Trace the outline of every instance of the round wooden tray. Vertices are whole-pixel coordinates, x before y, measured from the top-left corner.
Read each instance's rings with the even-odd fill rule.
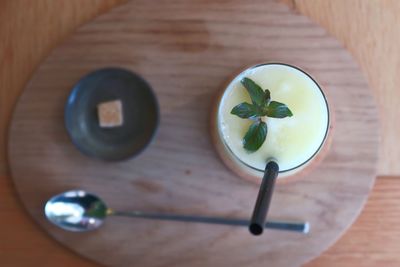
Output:
[[[264,0],[192,1],[181,0],[163,1],[134,0],[84,26],[58,48],[43,62],[20,99],[15,111],[10,132],[9,155],[11,169],[16,188],[22,201],[31,215],[51,236],[79,254],[108,266],[298,266],[317,256],[337,239],[351,224],[359,213],[374,182],[378,142],[378,119],[372,96],[362,75],[349,54],[321,28],[277,2]],[[290,63],[303,68],[317,79],[335,108],[336,124],[332,146],[322,163],[312,173],[291,182],[277,185],[269,216],[274,219],[307,220],[311,222],[311,234],[305,235],[267,230],[261,237],[251,236],[245,228],[121,218],[109,218],[103,227],[97,231],[79,234],[62,231],[46,221],[43,212],[44,203],[52,195],[75,188],[80,188],[99,194],[113,209],[127,211],[137,209],[153,211],[249,218],[257,195],[257,185],[239,178],[225,167],[214,151],[208,129],[212,101],[223,84],[231,75],[243,67],[261,61],[278,61]],[[117,163],[108,163],[83,156],[71,143],[64,128],[63,113],[65,102],[72,87],[82,76],[96,69],[109,66],[125,67],[143,75],[153,87],[158,97],[161,111],[161,124],[155,140],[145,152],[135,159]]]

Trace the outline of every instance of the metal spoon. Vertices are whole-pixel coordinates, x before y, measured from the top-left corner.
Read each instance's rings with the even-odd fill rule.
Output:
[[[147,213],[140,211],[124,212],[114,211],[108,208],[104,202],[97,196],[81,190],[75,190],[62,193],[53,197],[46,202],[45,209],[45,214],[48,220],[57,226],[65,230],[79,232],[93,230],[101,226],[105,218],[110,215],[149,219],[186,222],[199,223],[218,224],[234,226],[243,226],[248,227],[250,220],[242,219],[234,219],[215,217],[209,217],[185,215],[167,214],[151,213]],[[292,222],[266,221],[265,228],[298,232],[305,234],[309,232],[309,222]]]

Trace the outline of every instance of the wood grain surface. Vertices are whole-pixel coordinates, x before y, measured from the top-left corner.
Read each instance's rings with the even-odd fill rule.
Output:
[[[359,69],[347,51],[333,38],[303,15],[296,14],[285,5],[274,0],[254,0],[250,3],[238,0],[211,3],[200,0],[150,1],[134,0],[100,17],[81,28],[62,45],[55,49],[35,73],[17,105],[10,132],[10,166],[19,196],[34,218],[55,238],[80,254],[109,266],[125,266],[133,262],[143,267],[168,265],[181,266],[260,266],[267,263],[272,266],[298,266],[317,256],[335,241],[354,220],[363,206],[375,179],[378,145],[378,118],[370,90]],[[228,171],[214,152],[209,135],[211,103],[228,79],[241,68],[264,61],[286,62],[302,68],[317,79],[337,117],[332,132],[332,145],[323,162],[311,172],[295,182],[276,186],[270,218],[310,221],[312,230],[308,236],[271,231],[256,240],[246,229],[195,224],[151,222],[144,220],[110,219],[104,227],[95,233],[76,235],[52,227],[43,216],[43,203],[54,194],[75,188],[82,188],[100,195],[116,210],[173,211],[184,214],[217,215],[228,217],[250,218],[258,188],[257,184],[247,182]],[[64,105],[73,85],[84,75],[91,71],[110,66],[124,67],[141,74],[152,86],[158,98],[161,120],[157,136],[150,147],[140,156],[129,162],[107,163],[82,156],[69,140],[64,127]],[[106,252],[113,247],[121,247],[111,254]]]
[[[238,0],[209,3],[202,0],[149,1],[134,0],[100,17],[81,28],[59,47],[43,62],[24,92],[15,111],[10,133],[10,165],[16,187],[21,199],[33,217],[56,239],[78,253],[108,266],[126,266],[133,262],[141,266],[260,266],[267,263],[273,266],[298,266],[317,256],[335,241],[352,223],[363,206],[375,179],[378,143],[378,118],[371,93],[359,69],[347,51],[333,38],[306,17],[295,13],[283,4],[273,0],[244,1]],[[186,214],[217,215],[228,217],[250,218],[251,213],[258,190],[258,185],[239,178],[227,170],[214,152],[209,135],[210,104],[227,80],[241,68],[262,61],[286,62],[302,68],[316,78],[326,94],[335,116],[333,143],[325,159],[314,171],[292,183],[276,186],[269,218],[310,221],[312,230],[308,236],[271,231],[259,238],[249,235],[248,229],[194,224],[171,223],[114,218],[109,220],[102,230],[87,234],[75,235],[52,227],[43,217],[43,204],[52,195],[75,188],[82,188],[100,195],[116,210],[167,211]],[[157,136],[150,147],[140,156],[129,162],[106,163],[83,156],[71,143],[66,133],[63,119],[65,102],[74,84],[86,73],[109,66],[125,67],[144,76],[152,86],[158,98],[161,120]],[[107,253],[112,246],[121,248],[111,254]]]
[[[41,232],[23,210],[15,196],[10,178],[6,176],[5,141],[9,117],[16,98],[36,66],[50,50],[77,26],[121,1],[108,0],[104,1],[91,0],[83,1],[76,0],[62,1],[41,0],[37,1],[8,0],[0,2],[0,85],[1,158],[0,165],[3,175],[0,179],[0,209],[3,215],[0,224],[1,229],[0,252],[2,266],[98,266],[77,256],[57,244]],[[359,61],[374,62],[362,68],[385,69],[388,65],[392,70],[399,61],[398,34],[386,34],[398,30],[395,26],[400,22],[393,14],[399,13],[398,1],[394,0],[389,1],[339,0],[331,1],[317,0],[297,1],[296,8],[302,10],[324,25],[351,50]],[[398,253],[400,238],[400,230],[396,227],[400,212],[398,203],[400,184],[398,177],[379,177],[373,193],[363,213],[346,235],[330,249],[307,266],[400,266],[400,259]],[[392,81],[398,77],[385,72],[380,75],[368,75],[368,79],[375,84],[386,84],[385,88],[374,86],[376,94],[380,93],[380,105],[383,119],[391,114],[396,114],[396,106],[391,104],[397,99],[393,97],[397,92],[396,83]],[[393,141],[386,141],[384,149],[393,156],[398,150]],[[396,164],[380,173],[393,173]],[[360,35],[347,31],[349,24],[353,30],[358,29]],[[396,133],[394,126],[383,134],[385,140],[388,132]],[[381,94],[382,90],[388,90],[391,94]],[[341,14],[338,10],[347,11]],[[379,60],[372,60],[373,56]],[[375,230],[378,224],[379,231]],[[368,42],[364,41],[368,36]]]

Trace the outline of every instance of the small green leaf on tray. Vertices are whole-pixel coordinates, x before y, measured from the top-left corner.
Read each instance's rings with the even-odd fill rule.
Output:
[[[99,218],[105,218],[107,214],[107,207],[100,201],[96,201],[91,205],[85,213],[85,216]]]

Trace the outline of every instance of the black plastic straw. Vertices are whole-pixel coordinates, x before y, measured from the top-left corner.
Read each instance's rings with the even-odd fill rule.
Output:
[[[254,235],[261,235],[263,231],[271,199],[276,179],[278,175],[279,169],[279,165],[274,161],[269,161],[266,166],[264,174],[258,195],[253,212],[253,214],[249,226],[249,231]]]

